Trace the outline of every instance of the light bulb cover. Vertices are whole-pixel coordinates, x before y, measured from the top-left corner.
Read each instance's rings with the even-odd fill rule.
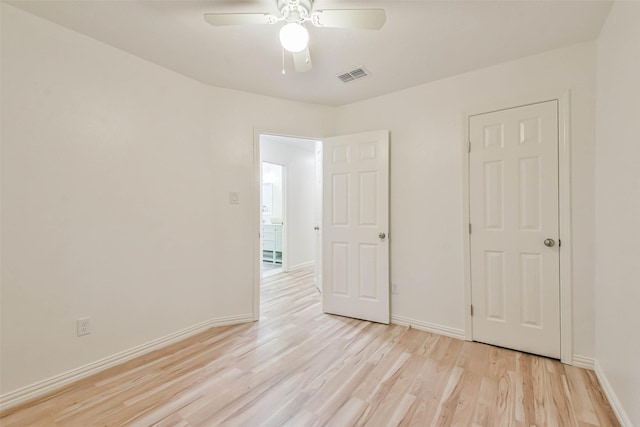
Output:
[[[299,23],[288,23],[281,28],[279,35],[282,47],[287,51],[295,53],[303,51],[308,46],[309,35],[307,29]]]

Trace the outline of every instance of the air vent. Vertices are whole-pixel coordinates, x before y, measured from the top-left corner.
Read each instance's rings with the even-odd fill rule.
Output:
[[[366,77],[370,75],[368,71],[364,67],[360,67],[353,70],[339,74],[337,77],[343,82],[346,83],[359,79]]]

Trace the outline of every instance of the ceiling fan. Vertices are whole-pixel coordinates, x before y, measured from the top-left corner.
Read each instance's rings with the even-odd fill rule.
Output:
[[[301,72],[309,71],[312,66],[308,45],[309,35],[304,25],[307,21],[318,27],[380,30],[386,21],[386,14],[384,9],[329,9],[312,11],[312,0],[276,0],[280,16],[264,13],[208,13],[204,15],[205,21],[214,26],[221,26],[255,24],[275,24],[281,22],[286,22],[280,30],[279,37],[283,49],[292,53],[295,72]]]

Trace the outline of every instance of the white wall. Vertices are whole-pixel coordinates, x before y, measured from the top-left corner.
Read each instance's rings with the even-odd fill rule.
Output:
[[[278,128],[290,134],[308,133],[320,136],[332,133],[335,109],[209,87],[4,4],[2,10],[2,142],[1,378],[0,393],[5,393],[199,323],[228,316],[252,316],[256,223],[256,195],[260,184],[254,168],[254,128]],[[75,320],[83,315],[92,317],[93,334],[76,338]],[[239,205],[229,205],[229,191],[239,192]]]
[[[310,265],[315,259],[315,243],[316,235],[313,229],[315,225],[315,200],[316,196],[315,179],[315,163],[314,140],[307,141],[309,148],[305,149],[285,142],[277,136],[269,135],[261,135],[260,142],[261,160],[286,166],[285,188],[286,194],[286,236],[287,240],[286,253],[288,270],[292,270],[302,266]]]
[[[398,284],[399,294],[392,296],[392,315],[460,330],[464,329],[463,234],[465,230],[462,221],[462,169],[463,113],[478,112],[498,106],[516,105],[523,99],[541,99],[571,90],[574,282],[574,354],[590,357],[594,354],[593,326],[594,322],[593,236],[594,232],[593,201],[595,95],[595,47],[593,43],[586,43],[542,54],[434,82],[339,108],[338,133],[347,133],[384,128],[391,130],[391,279]]]
[[[640,216],[640,2],[615,2],[597,43],[597,87],[596,201],[596,356],[605,386],[616,395],[612,400],[624,420],[626,414],[628,425],[640,426],[640,311],[638,307],[640,300],[640,232],[638,226]]]

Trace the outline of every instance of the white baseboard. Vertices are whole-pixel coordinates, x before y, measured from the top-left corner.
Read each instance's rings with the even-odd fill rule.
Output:
[[[289,267],[288,272],[291,272],[295,271],[314,266],[315,265],[315,261],[313,260],[298,264],[294,266]]]
[[[596,375],[611,406],[616,416],[622,427],[634,427],[630,419],[623,407],[612,387],[600,365],[596,359],[594,365]]]
[[[140,356],[214,327],[251,322],[254,320],[252,313],[243,315],[230,316],[213,319],[203,322],[132,348],[91,363],[38,382],[4,394],[0,396],[0,412],[40,396],[74,382],[109,368]]]
[[[449,327],[399,316],[391,316],[391,323],[404,326],[410,326],[413,328],[429,332],[454,338],[464,340],[465,338],[464,330]]]
[[[594,359],[589,357],[574,354],[572,357],[572,366],[592,370],[594,370]]]

